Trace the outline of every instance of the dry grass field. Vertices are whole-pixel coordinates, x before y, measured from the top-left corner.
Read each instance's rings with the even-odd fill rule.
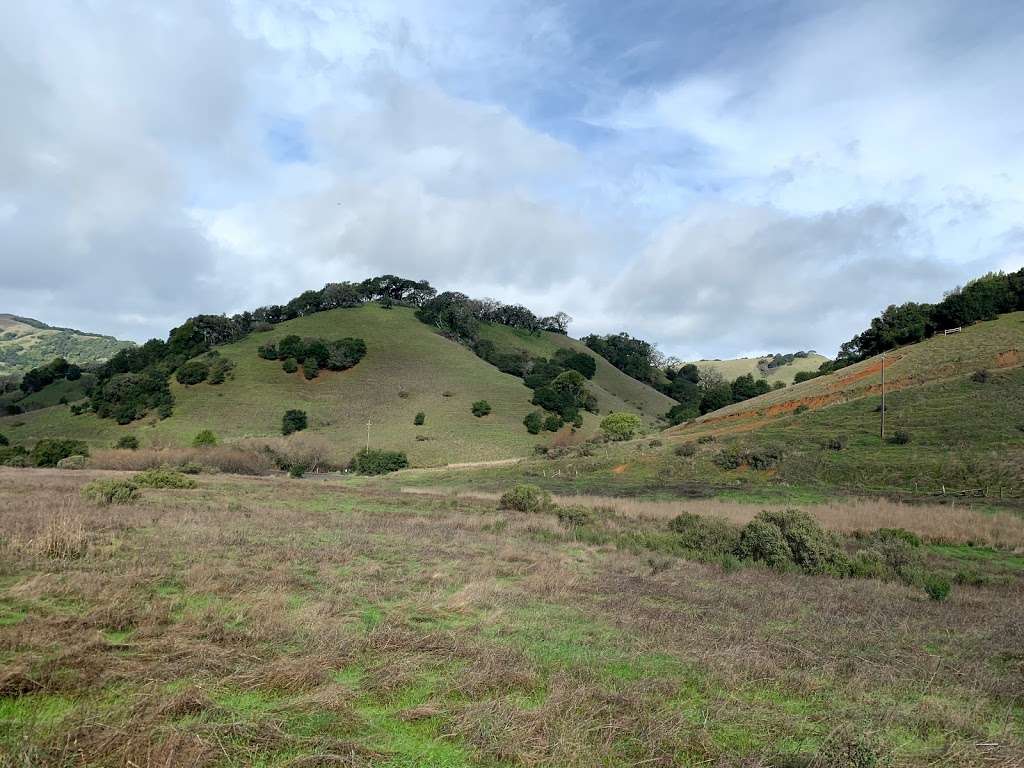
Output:
[[[989,552],[1004,565],[997,578],[957,586],[946,602],[929,601],[920,590],[894,582],[840,579],[700,562],[609,539],[598,544],[552,515],[499,511],[491,499],[417,496],[328,480],[200,475],[195,490],[144,490],[132,505],[94,506],[82,500],[79,487],[96,478],[126,478],[125,472],[0,469],[0,766],[720,766],[1021,766],[1024,758],[1024,582],[1010,555]],[[951,521],[929,510],[853,507],[849,518],[869,525],[895,514],[902,525],[936,526],[934,538],[956,540]],[[670,509],[643,505],[619,510],[614,526],[660,531]],[[740,517],[754,510],[686,505],[695,511]],[[1020,527],[995,517],[1019,543]],[[815,513],[839,521],[842,511]]]

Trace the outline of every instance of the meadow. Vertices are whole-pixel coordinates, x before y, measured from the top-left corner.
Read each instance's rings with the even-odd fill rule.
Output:
[[[78,494],[89,480],[129,478],[130,472],[0,469],[0,766],[744,766],[859,768],[877,765],[1020,766],[1024,760],[1024,623],[1024,534],[1018,513],[968,509],[960,523],[942,509],[843,499],[806,507],[827,526],[846,532],[883,523],[916,529],[930,566],[965,573],[946,601],[931,600],[916,586],[876,579],[842,579],[697,558],[666,547],[666,521],[680,511],[741,521],[762,507],[731,500],[564,499],[593,509],[595,523],[582,527],[553,514],[499,510],[493,498],[425,490],[429,471],[399,473],[386,483],[333,476],[300,479],[201,474],[194,489],[144,489],[132,505],[94,506]],[[398,485],[419,476],[421,493],[403,493]]]

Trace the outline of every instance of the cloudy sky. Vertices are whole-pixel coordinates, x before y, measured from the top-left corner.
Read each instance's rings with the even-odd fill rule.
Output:
[[[323,283],[391,272],[476,295],[526,303],[538,312],[569,311],[574,335],[628,330],[683,358],[814,348],[829,354],[889,302],[938,299],[943,291],[980,272],[1024,266],[1024,4],[1013,0],[850,0],[672,0],[532,2],[528,0],[387,0],[357,4],[338,0],[44,0],[0,3],[0,310],[139,340],[158,335],[196,312],[230,312],[284,300]]]

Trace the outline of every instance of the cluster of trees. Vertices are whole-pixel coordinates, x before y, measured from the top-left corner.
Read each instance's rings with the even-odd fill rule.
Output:
[[[69,364],[63,357],[57,357],[48,364],[34,368],[24,374],[18,388],[27,395],[41,390],[56,380],[65,379],[72,381],[80,379],[82,374],[81,368],[73,364]]]
[[[651,385],[660,390],[665,390],[663,370],[669,362],[657,349],[653,344],[625,333],[620,333],[602,336],[594,335],[585,336],[582,340],[588,347],[609,361],[612,365],[633,378]]]
[[[572,319],[563,311],[548,317],[539,317],[523,305],[508,305],[492,299],[473,299],[460,292],[445,292],[429,298],[419,306],[416,315],[420,321],[438,328],[443,334],[458,341],[472,345],[479,341],[479,323],[494,323],[524,330],[531,333],[546,331],[565,334]]]
[[[222,356],[215,350],[211,350],[204,359],[189,361],[178,367],[175,375],[178,382],[184,385],[194,385],[205,381],[211,385],[220,385],[232,374],[235,366],[234,362]]]
[[[920,341],[946,329],[967,326],[979,321],[994,319],[1000,314],[1024,309],[1024,268],[1014,273],[989,273],[947,293],[942,301],[936,304],[907,303],[888,307],[882,314],[871,321],[869,328],[842,345],[836,360],[822,366],[822,373],[830,372],[896,347]]]
[[[333,371],[345,370],[354,366],[365,356],[367,350],[365,342],[362,338],[347,337],[329,341],[316,337],[303,338],[293,334],[284,337],[275,344],[270,342],[260,346],[258,350],[259,357],[269,360],[280,360],[284,371],[293,374],[301,363],[306,380],[316,378],[323,367]]]
[[[675,369],[666,369],[666,375],[670,376],[672,397],[679,402],[666,413],[666,417],[673,426],[734,403],[740,402],[769,392],[773,387],[764,379],[754,377],[752,373],[743,375],[730,382],[712,368],[698,369],[694,364],[688,364]],[[785,385],[778,383],[774,388],[780,388]]]

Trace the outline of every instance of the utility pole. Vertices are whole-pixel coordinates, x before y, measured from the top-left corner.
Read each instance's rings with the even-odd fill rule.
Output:
[[[371,421],[368,419],[366,426],[367,428],[367,439],[366,446],[367,452],[370,448],[370,433]]]
[[[885,400],[885,353],[883,352],[881,356],[881,402],[880,439],[884,444],[885,438],[885,413],[886,409]]]

